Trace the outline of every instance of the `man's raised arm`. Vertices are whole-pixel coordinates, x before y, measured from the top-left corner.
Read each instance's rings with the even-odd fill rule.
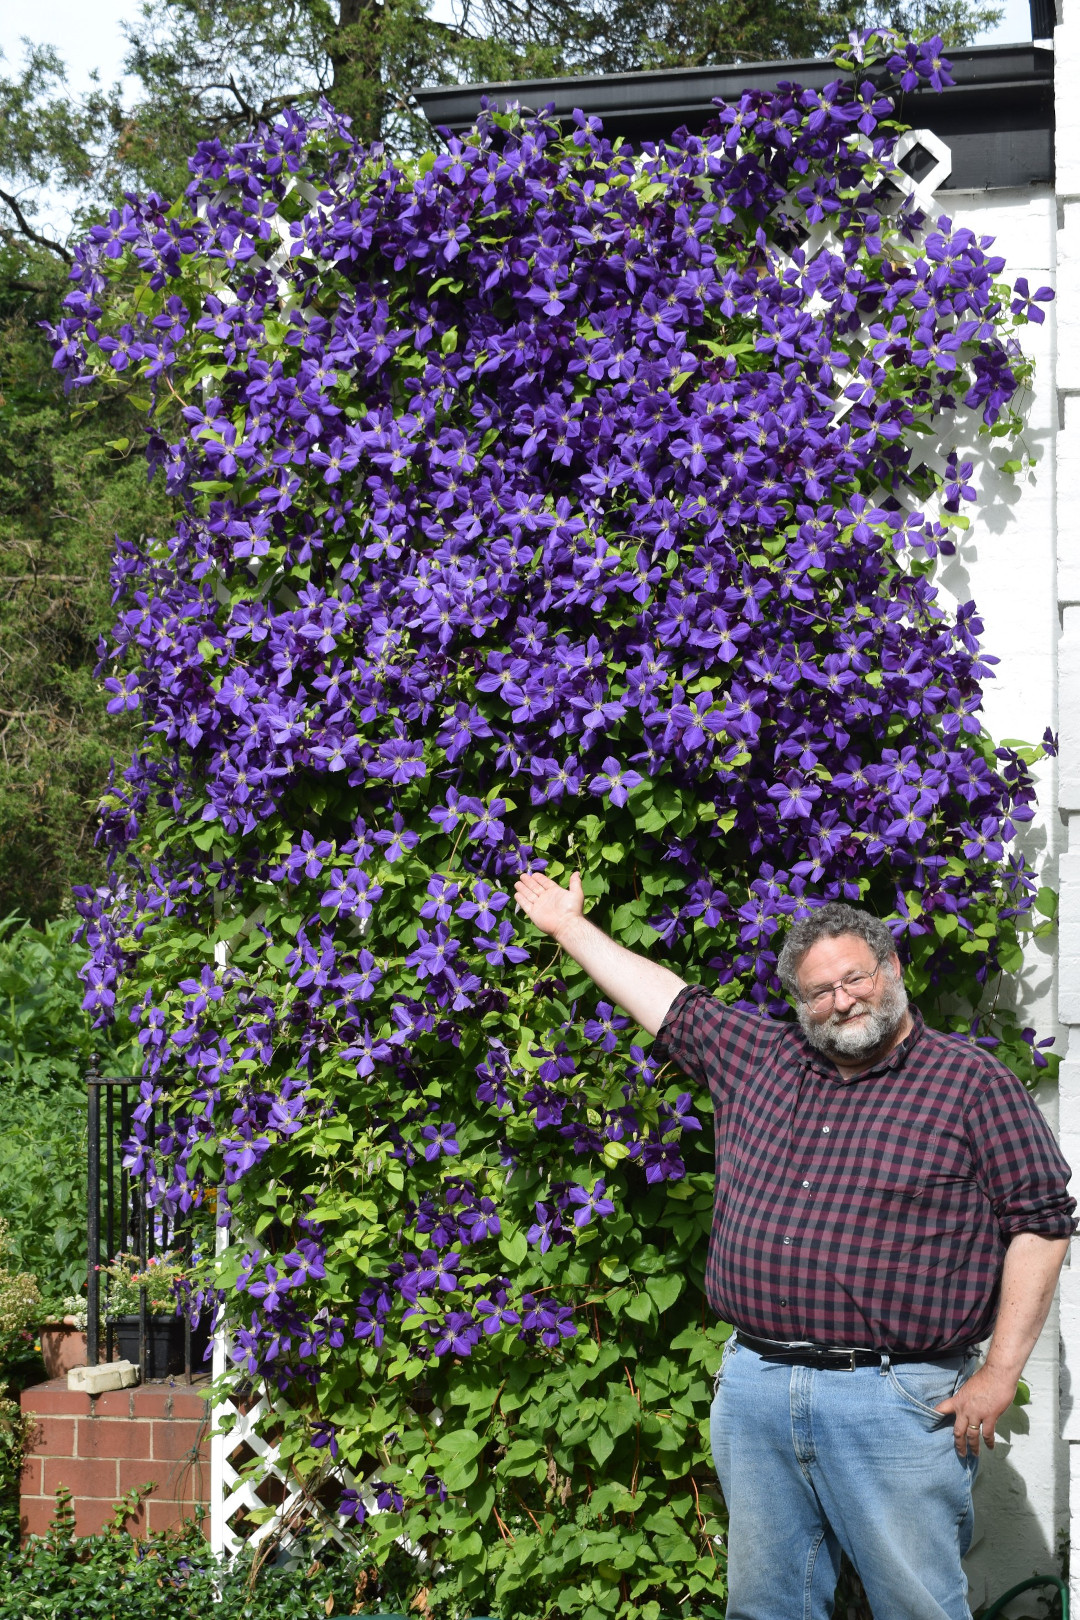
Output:
[[[611,1000],[618,1003],[649,1033],[655,1035],[684,981],[670,970],[621,946],[584,917],[584,897],[579,874],[574,873],[565,889],[542,873],[527,873],[517,881],[515,894],[518,905],[541,931],[551,936],[585,971]]]

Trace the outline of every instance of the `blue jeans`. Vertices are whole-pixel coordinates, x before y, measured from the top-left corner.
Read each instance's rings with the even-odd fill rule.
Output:
[[[971,1491],[977,1461],[958,1457],[953,1440],[953,1420],[932,1410],[974,1372],[977,1358],[956,1356],[933,1362],[826,1371],[768,1361],[733,1339],[726,1345],[711,1414],[711,1448],[729,1512],[729,1594],[726,1620],[829,1620],[842,1550],[861,1577],[875,1620],[971,1620],[961,1560],[970,1544],[973,1526]]]

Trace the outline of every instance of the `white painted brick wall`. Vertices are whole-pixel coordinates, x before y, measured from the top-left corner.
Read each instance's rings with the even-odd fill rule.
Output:
[[[1057,435],[1056,468],[1058,508],[1065,520],[1059,527],[1057,539],[1057,589],[1059,604],[1063,607],[1080,604],[1080,394],[1068,394],[1059,390],[1059,407],[1062,425]],[[1060,335],[1062,310],[1057,310],[1057,327]]]
[[[1080,15],[1075,0],[1064,0],[1061,10],[1063,20],[1055,31],[1055,45],[1056,189],[1060,197],[1080,197],[1080,100],[1074,75],[1066,69],[1073,69],[1080,60]]]
[[[1061,609],[1062,630],[1058,646],[1058,726],[1060,746],[1058,781],[1058,808],[1063,813],[1080,813],[1080,605],[1067,605]],[[1068,510],[1063,500],[1059,506],[1060,513]],[[1080,1017],[1072,1017],[1069,1022],[1080,1023]],[[1080,399],[1075,403],[1080,413]]]
[[[1049,308],[1045,323],[1026,328],[1023,345],[1036,364],[1022,448],[1037,464],[1014,482],[998,471],[1007,453],[985,440],[973,442],[978,508],[958,557],[938,571],[941,593],[954,602],[974,600],[984,625],[983,646],[1002,661],[985,687],[983,721],[992,736],[1037,741],[1048,724],[1062,729],[1061,777],[1052,761],[1038,767],[1039,813],[1022,838],[1023,851],[1047,883],[1062,887],[1061,978],[1057,982],[1058,940],[1031,942],[1022,973],[1005,982],[1003,994],[1042,1035],[1056,1034],[1061,1052],[1067,1033],[1057,1021],[1080,1023],[1080,856],[1069,855],[1059,806],[1080,811],[1080,543],[1076,559],[1058,540],[1058,512],[1075,515],[1080,536],[1080,324],[1061,323],[1067,302],[1080,313],[1080,162],[1075,205],[1066,206],[1071,257],[1066,272],[1077,290]],[[998,1446],[984,1457],[976,1490],[977,1536],[967,1563],[972,1607],[979,1607],[1031,1574],[1057,1571],[1059,1537],[1068,1524],[1070,1449],[1061,1435],[1059,1407],[1060,1331],[1070,1335],[1080,1322],[1080,1303],[1060,1322],[1054,1309],[1025,1370],[1032,1404],[1005,1417]],[[1032,287],[1058,284],[1058,207],[1054,196],[1046,189],[939,195],[952,219],[994,239],[1006,262],[1005,279],[1026,275]],[[1061,1126],[1080,1166],[1080,1028],[1061,1096]],[[1055,345],[1060,341],[1076,356],[1070,380],[1065,381],[1056,366]],[[1038,1099],[1051,1124],[1058,1124],[1058,1094],[1051,1086]],[[1059,607],[1063,591],[1074,605],[1062,628]],[[1074,90],[1078,153],[1080,158],[1080,98]],[[1068,714],[1065,694],[1075,682],[1076,709]],[[1066,427],[1059,435],[1059,413],[1063,408]]]
[[[1058,824],[1065,850],[1059,862],[1058,1017],[1068,1028],[1067,1057],[1060,1070],[1058,1103],[1059,1139],[1069,1161],[1080,1169],[1080,95],[1076,94],[1080,64],[1080,0],[1064,0],[1055,40],[1056,128],[1057,266],[1055,385],[1058,414],[1056,461],[1057,497],[1055,518],[1058,598],[1061,629],[1057,650],[1057,711],[1061,753],[1058,763]],[[1071,1548],[1071,1600],[1076,1612],[1080,1608],[1080,1466],[1080,1268],[1075,1240],[1060,1288],[1059,1409],[1062,1435],[1069,1452],[1067,1521]]]

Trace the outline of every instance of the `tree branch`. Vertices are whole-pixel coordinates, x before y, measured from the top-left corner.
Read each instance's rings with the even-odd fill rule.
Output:
[[[234,75],[229,74],[229,87],[243,112],[253,118],[259,117],[255,109],[247,100],[236,84]]]
[[[73,262],[73,255],[60,243],[42,235],[34,229],[26,218],[16,197],[0,187],[0,200],[7,204],[15,218],[21,232],[31,241],[56,253],[70,266]]]
[[[43,581],[73,583],[86,583],[91,576],[76,574],[63,574],[41,573],[31,573],[10,575],[0,574],[0,585]]]

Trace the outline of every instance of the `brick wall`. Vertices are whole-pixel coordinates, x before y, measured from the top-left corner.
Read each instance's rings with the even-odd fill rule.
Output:
[[[198,1385],[155,1384],[93,1396],[68,1390],[64,1379],[26,1388],[21,1397],[22,1408],[37,1421],[21,1482],[20,1501],[23,1535],[44,1534],[55,1510],[55,1491],[61,1486],[72,1492],[77,1534],[98,1533],[111,1517],[114,1504],[131,1489],[155,1481],[155,1488],[126,1526],[137,1536],[174,1527],[186,1518],[199,1516],[208,1534],[205,1510],[210,1491],[210,1452],[207,1402]]]

